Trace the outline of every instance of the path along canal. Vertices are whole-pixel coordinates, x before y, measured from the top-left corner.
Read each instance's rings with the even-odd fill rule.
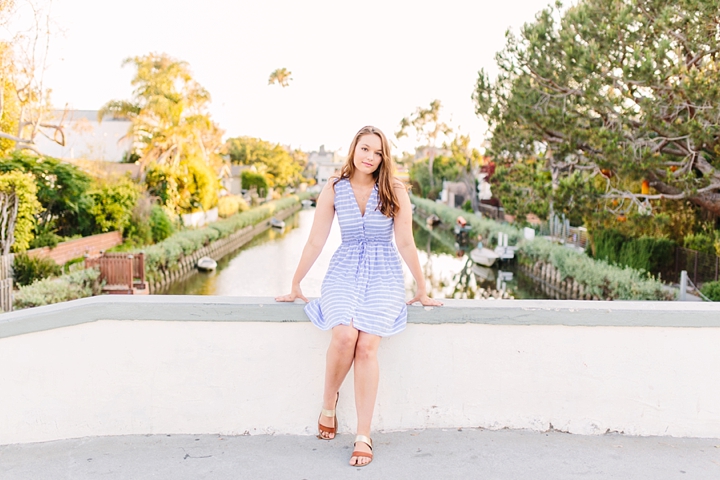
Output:
[[[314,209],[303,209],[286,219],[284,231],[271,229],[259,235],[246,245],[219,260],[217,270],[209,273],[198,272],[181,281],[172,284],[157,294],[241,296],[275,296],[289,292],[291,281],[312,225]],[[454,242],[452,232],[438,227],[430,232],[419,218],[413,226],[415,240],[421,265],[433,298],[487,298],[500,296],[494,280],[485,280],[473,272],[472,265],[467,256],[458,257],[452,246]],[[309,297],[320,297],[321,283],[333,253],[341,243],[340,231],[336,219],[323,251],[303,281],[302,285],[303,293]],[[520,275],[511,264],[503,269],[513,272],[513,280],[506,282],[507,294],[515,298],[547,298],[530,280]],[[414,291],[414,283],[411,275],[403,263],[407,298],[411,297]],[[494,268],[490,276],[497,276],[498,270]]]

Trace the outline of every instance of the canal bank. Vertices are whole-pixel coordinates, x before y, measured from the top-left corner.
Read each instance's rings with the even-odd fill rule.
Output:
[[[197,273],[197,263],[200,258],[207,256],[217,261],[229,254],[239,249],[254,238],[272,228],[271,219],[275,218],[279,220],[285,220],[303,207],[299,203],[277,213],[272,217],[262,221],[254,226],[248,226],[224,238],[217,240],[182,258],[175,269],[159,272],[154,282],[149,282],[150,293],[162,293],[175,282],[179,282]]]

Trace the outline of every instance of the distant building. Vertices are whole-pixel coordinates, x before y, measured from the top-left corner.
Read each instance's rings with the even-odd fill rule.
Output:
[[[314,165],[316,169],[316,179],[318,186],[322,187],[332,175],[338,173],[342,167],[345,158],[336,151],[326,151],[324,145],[320,145],[319,151],[308,152],[308,165]]]
[[[118,119],[107,116],[99,123],[97,110],[54,110],[46,121],[54,123],[62,121],[63,130],[65,135],[65,146],[60,145],[53,141],[41,135],[36,136],[36,144],[39,151],[49,156],[64,159],[76,159],[99,160],[114,162],[120,162],[130,149],[133,141],[127,137],[132,123],[127,119]]]
[[[241,175],[243,171],[251,168],[250,166],[244,165],[226,164],[221,169],[219,176],[224,189],[225,189],[228,194],[239,195],[242,193],[242,186]]]

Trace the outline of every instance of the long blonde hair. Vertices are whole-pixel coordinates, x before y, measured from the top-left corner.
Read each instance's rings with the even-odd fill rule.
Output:
[[[380,138],[382,147],[381,153],[382,159],[380,164],[373,174],[378,190],[378,205],[375,210],[379,209],[382,214],[388,217],[395,217],[399,208],[398,198],[393,189],[394,171],[391,153],[390,145],[385,135],[378,128],[371,126],[365,126],[357,132],[352,141],[349,150],[347,159],[341,170],[340,176],[334,181],[333,187],[342,179],[350,179],[354,174],[356,169],[354,163],[354,152],[361,137],[370,134],[374,134]]]

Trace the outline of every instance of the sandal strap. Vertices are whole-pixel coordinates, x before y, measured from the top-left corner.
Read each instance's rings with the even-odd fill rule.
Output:
[[[336,433],[337,428],[335,427],[327,427],[319,423],[318,424],[318,429],[323,432],[332,434]]]
[[[355,439],[354,444],[358,442],[362,442],[366,444],[372,450],[373,450],[373,446],[371,438],[364,435],[357,435]],[[362,455],[367,457],[367,454]],[[372,455],[369,456],[372,457]]]
[[[365,452],[358,451],[354,451],[351,456],[356,457],[363,457],[372,459],[374,454]]]
[[[336,410],[328,410],[323,408],[322,410],[321,408],[321,413],[323,416],[330,417],[330,418],[335,417],[336,413]]]

